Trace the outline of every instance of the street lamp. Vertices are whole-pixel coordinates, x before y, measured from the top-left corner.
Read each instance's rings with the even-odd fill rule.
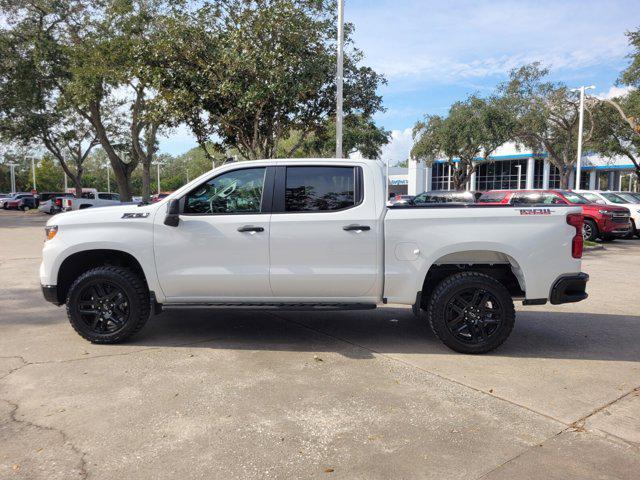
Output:
[[[576,174],[575,177],[575,188],[576,190],[580,189],[581,171],[582,142],[583,130],[584,103],[585,91],[586,90],[596,89],[595,88],[594,84],[589,86],[581,86],[577,88],[572,89],[569,91],[576,92],[580,92],[579,119],[578,145],[577,152]]]
[[[111,193],[110,188],[110,165],[111,164],[107,163],[103,165],[106,170],[107,174],[107,192],[110,193]]]
[[[37,191],[36,178],[35,162],[35,158],[33,156],[31,159],[32,172],[33,190]]]
[[[336,81],[337,87],[336,96],[337,94],[336,103],[336,158],[343,158],[343,147],[342,143],[343,129],[343,55],[344,33],[344,23],[343,19],[344,9],[344,0],[338,0],[338,27],[337,50],[337,68]]]
[[[13,163],[7,163],[6,165],[10,167],[11,179],[11,193],[15,193],[16,191],[15,167],[19,165],[18,164],[11,162]]]
[[[161,163],[163,162],[154,162],[154,166],[155,164],[157,167],[157,191],[158,195],[159,195],[161,191],[160,180],[160,166],[165,164]]]

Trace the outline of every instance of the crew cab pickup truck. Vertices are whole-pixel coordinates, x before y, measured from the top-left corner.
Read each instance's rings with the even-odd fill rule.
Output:
[[[197,178],[154,205],[131,205],[59,214],[47,223],[40,277],[44,298],[58,305],[66,304],[69,320],[79,335],[94,343],[118,343],[140,330],[151,314],[166,308],[190,307],[317,310],[368,309],[387,303],[411,305],[415,314],[426,319],[437,336],[450,348],[463,353],[483,353],[498,347],[510,335],[515,322],[514,298],[529,304],[577,302],[586,298],[587,274],[581,273],[582,237],[582,208],[569,205],[551,205],[518,207],[447,204],[388,207],[383,164],[373,160],[299,159],[228,163]]]
[[[99,192],[93,189],[83,190],[80,198],[67,197],[62,199],[62,209],[65,211],[79,210],[94,207],[117,205],[121,205],[119,194],[106,192]]]

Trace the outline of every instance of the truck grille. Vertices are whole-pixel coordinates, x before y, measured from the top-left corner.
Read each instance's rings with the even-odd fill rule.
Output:
[[[629,222],[630,215],[626,214],[614,214],[613,218],[612,216],[612,220],[615,224],[616,223],[624,224]]]

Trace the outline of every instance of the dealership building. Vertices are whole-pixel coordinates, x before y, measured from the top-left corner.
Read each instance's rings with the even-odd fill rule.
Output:
[[[467,186],[468,190],[512,189],[552,189],[560,187],[560,175],[558,169],[549,162],[545,153],[535,153],[517,148],[511,143],[497,149],[490,161],[478,160],[477,167]],[[407,168],[389,167],[389,192],[413,195],[430,190],[453,190],[452,174],[452,166],[444,160],[438,160],[428,167],[422,162],[409,160]],[[583,156],[581,171],[581,189],[624,190],[637,188],[634,166],[630,160],[622,157],[614,158],[607,158],[591,154]],[[575,167],[570,178],[570,185],[575,185]]]

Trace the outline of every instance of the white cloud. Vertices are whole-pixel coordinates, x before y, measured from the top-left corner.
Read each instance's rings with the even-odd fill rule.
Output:
[[[399,162],[406,160],[409,156],[410,151],[413,145],[412,128],[407,128],[403,130],[392,130],[391,135],[391,141],[382,148],[381,159],[393,166]]]
[[[599,93],[594,96],[599,99],[605,100],[606,99],[611,99],[617,97],[626,96],[633,88],[629,86],[618,87],[614,85],[610,87],[608,91]]]
[[[367,62],[391,80],[404,78],[449,81],[498,75],[503,75],[516,66],[538,60],[557,70],[572,70],[620,60],[628,50],[625,30],[636,28],[636,20],[640,10],[640,2],[629,0],[610,0],[606,2],[595,0],[568,0],[561,2],[549,0],[525,0],[516,2],[505,0],[482,2],[471,0],[460,0],[456,2],[442,2],[438,0],[384,0],[376,2],[356,2],[346,7],[347,19],[356,24],[355,42],[367,54]]]

